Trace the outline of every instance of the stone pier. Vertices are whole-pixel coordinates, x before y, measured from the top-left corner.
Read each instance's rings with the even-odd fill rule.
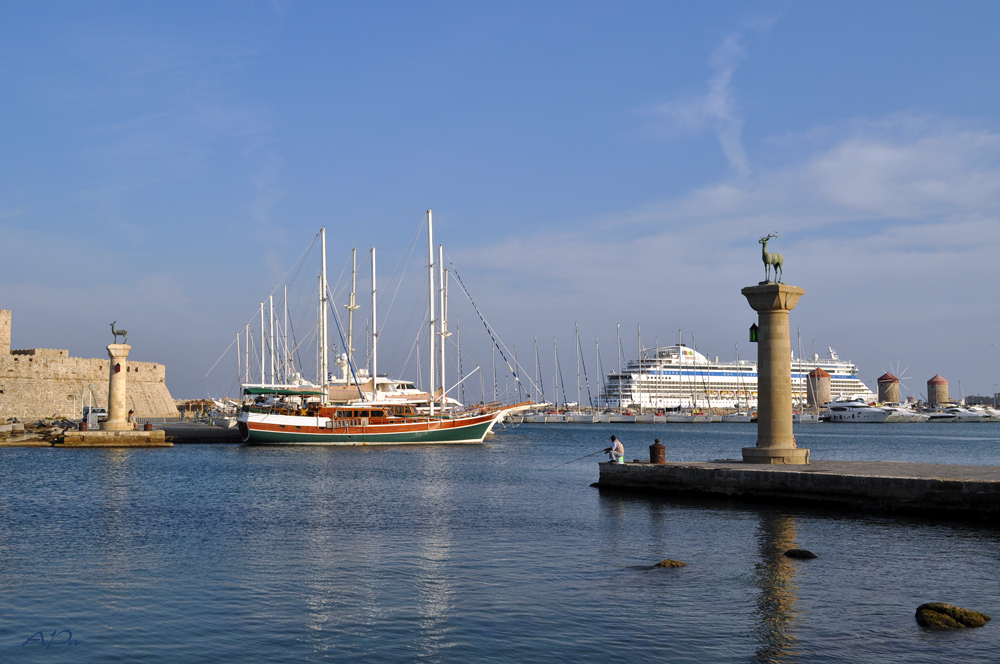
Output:
[[[806,504],[862,511],[1000,520],[1000,467],[897,462],[815,461],[806,466],[751,465],[739,460],[721,460],[710,462],[669,462],[662,466],[639,461],[624,464],[600,463],[599,488],[653,493],[660,495],[715,498],[775,502],[785,506]]]
[[[749,304],[758,314],[759,321],[758,342],[758,440],[755,447],[743,448],[743,462],[759,464],[807,464],[809,460],[809,449],[797,448],[793,434],[792,391],[791,386],[791,354],[789,324],[789,313],[796,305],[805,289],[778,283],[762,283],[755,286],[743,288],[741,292],[747,299]]]

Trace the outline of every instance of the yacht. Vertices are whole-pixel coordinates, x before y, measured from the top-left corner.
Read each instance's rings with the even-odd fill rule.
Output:
[[[892,412],[886,422],[889,423],[914,423],[927,422],[929,419],[929,415],[925,413],[921,413],[916,411],[911,408],[897,404],[887,404],[882,407],[888,408]]]
[[[982,414],[963,408],[955,406],[957,407],[949,407],[944,409],[945,413],[955,414],[955,421],[964,423],[971,422],[980,422],[984,421]]]
[[[820,417],[825,421],[839,423],[885,423],[891,414],[891,410],[887,408],[870,406],[864,401],[860,399],[845,401],[838,401],[826,404],[827,411]]]

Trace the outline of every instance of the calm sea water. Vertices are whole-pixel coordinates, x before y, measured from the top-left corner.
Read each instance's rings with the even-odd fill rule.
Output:
[[[0,467],[0,662],[624,661],[721,662],[996,662],[1000,657],[1000,530],[985,525],[887,518],[798,508],[671,500],[603,492],[589,486],[597,477],[596,457],[559,467],[566,460],[605,447],[612,432],[624,440],[628,459],[645,456],[654,436],[662,439],[672,460],[733,458],[756,438],[752,425],[524,425],[502,431],[485,446],[382,449],[252,448],[237,446],[190,446],[159,450],[3,449]],[[1000,424],[938,425],[803,425],[796,437],[818,459],[883,459],[1000,465]],[[997,616],[986,628],[950,633],[924,633],[912,618],[917,604],[944,600]],[[798,562],[779,555],[792,545],[811,549],[819,559]],[[649,569],[668,556],[689,563],[682,569]]]

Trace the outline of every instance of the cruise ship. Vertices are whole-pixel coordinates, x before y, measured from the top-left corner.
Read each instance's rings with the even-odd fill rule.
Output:
[[[638,360],[630,360],[622,372],[610,372],[600,396],[600,407],[612,409],[652,409],[755,408],[757,404],[757,364],[750,361],[719,362],[717,356],[713,361],[683,343],[674,346],[642,349]],[[858,377],[858,368],[852,362],[841,360],[833,349],[829,348],[829,358],[821,358],[816,354],[810,359],[791,357],[793,407],[805,406],[807,398],[807,374],[820,367],[830,374],[832,399],[860,399],[867,403],[874,402],[877,397]]]

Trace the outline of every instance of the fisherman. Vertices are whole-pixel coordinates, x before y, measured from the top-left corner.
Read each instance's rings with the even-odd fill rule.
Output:
[[[611,437],[612,446],[603,451],[609,454],[609,460],[614,463],[623,463],[624,448],[621,442],[613,434]]]

